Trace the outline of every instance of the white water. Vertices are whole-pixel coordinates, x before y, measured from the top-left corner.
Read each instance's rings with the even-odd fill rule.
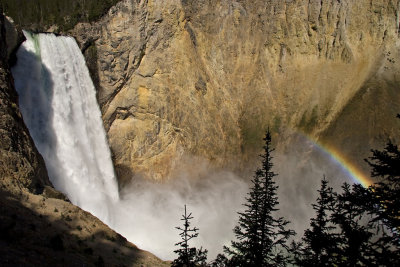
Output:
[[[106,137],[102,124],[101,115],[95,96],[95,89],[90,77],[82,54],[74,39],[67,37],[57,37],[52,34],[43,34],[35,35],[25,32],[26,40],[18,51],[17,55],[18,61],[12,72],[15,79],[15,86],[19,96],[19,103],[24,120],[39,151],[44,158],[50,179],[54,186],[68,196],[71,202],[92,213],[108,224],[112,224],[111,205],[119,199],[118,190]]]
[[[174,258],[175,243],[179,241],[179,233],[174,227],[179,226],[184,204],[188,204],[189,212],[193,212],[193,226],[200,227],[200,234],[192,245],[209,249],[209,259],[212,260],[218,252],[222,252],[222,246],[229,244],[233,237],[232,230],[237,221],[237,212],[242,208],[243,198],[248,189],[248,185],[229,172],[214,172],[207,164],[195,159],[192,164],[194,171],[190,173],[181,172],[170,184],[157,185],[144,181],[136,181],[122,189],[120,198],[104,130],[102,125],[101,114],[95,96],[95,90],[86,67],[84,59],[74,39],[47,34],[33,35],[25,33],[27,40],[17,52],[18,63],[12,70],[23,116],[37,147],[44,158],[51,181],[57,189],[64,192],[73,203],[92,213],[141,248],[152,252],[161,258],[170,260]],[[297,231],[300,236],[308,223],[308,219],[313,213],[310,209],[310,203],[314,201],[320,179],[325,173],[329,177],[340,176],[340,170],[326,163],[309,164],[308,172],[294,171],[299,169],[299,157],[308,153],[309,145],[306,144],[303,152],[281,160],[284,164],[278,172],[281,191],[280,200],[288,218],[297,220]],[[202,179],[193,179],[193,172],[202,174]],[[330,166],[331,170],[320,166]]]
[[[171,184],[161,185],[138,181],[122,189],[120,198],[104,130],[102,124],[100,111],[95,96],[95,91],[82,55],[74,39],[66,37],[59,37],[49,34],[36,35],[25,33],[27,40],[17,52],[17,64],[12,70],[19,97],[19,103],[24,120],[39,151],[44,158],[50,178],[55,188],[65,193],[73,203],[92,213],[141,248],[152,252],[163,259],[174,259],[175,243],[179,241],[179,232],[174,228],[182,224],[180,220],[183,210],[184,204],[188,204],[188,208],[194,217],[193,225],[200,228],[200,235],[192,245],[209,249],[209,260],[213,259],[218,252],[222,252],[223,245],[228,245],[233,236],[232,230],[237,220],[237,212],[243,202],[243,198],[248,188],[246,184],[231,173],[223,172],[211,172],[209,166],[193,162],[199,172],[207,170],[207,178],[200,181],[193,179],[192,175],[182,172]]]

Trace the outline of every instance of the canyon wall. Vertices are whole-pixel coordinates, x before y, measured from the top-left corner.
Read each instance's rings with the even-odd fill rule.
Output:
[[[323,143],[335,146],[353,161],[362,162],[372,146],[381,146],[383,137],[399,138],[395,115],[399,110],[399,46],[398,23],[399,1],[395,0],[264,1],[236,0],[201,1],[157,0],[136,1],[126,0],[118,3],[97,23],[80,23],[69,33],[76,37],[86,55],[87,60],[98,89],[98,98],[120,182],[129,181],[135,174],[159,180],[173,175],[174,170],[191,166],[193,159],[203,158],[218,166],[241,171],[252,161],[258,153],[265,129],[270,126],[278,147],[282,152],[290,143],[292,134],[299,132]]]
[[[294,141],[293,133],[300,133],[324,145],[334,147],[350,160],[363,167],[363,159],[369,155],[369,148],[380,148],[387,138],[398,140],[399,122],[394,118],[399,109],[398,47],[399,1],[395,0],[258,1],[242,0],[193,1],[183,0],[145,0],[103,1],[94,9],[95,1],[88,0],[82,5],[73,3],[65,9],[66,2],[46,1],[20,13],[17,2],[7,0],[3,4],[21,27],[36,31],[51,31],[76,37],[84,53],[98,91],[98,100],[102,108],[103,118],[118,175],[122,183],[137,175],[159,180],[174,176],[173,171],[182,168],[191,168],[193,161],[203,160],[210,161],[215,166],[240,171],[251,165],[259,151],[264,130],[269,126],[273,132],[278,150],[287,152]],[[103,17],[97,19],[113,4]]]
[[[44,161],[35,146],[21,115],[18,105],[18,98],[9,68],[12,54],[22,40],[22,33],[15,28],[10,20],[4,17],[0,8],[0,141],[0,266],[123,266],[170,266],[150,253],[139,249],[91,214],[70,203],[64,195],[53,188],[49,180]]]
[[[25,188],[32,192],[42,192],[45,185],[50,185],[43,159],[36,149],[27,129],[23,122],[23,120],[17,104],[18,100],[17,94],[13,86],[13,80],[9,68],[8,62],[10,58],[11,51],[18,46],[18,33],[9,21],[0,14],[0,39],[1,43],[0,66],[0,141],[0,170],[1,184],[4,189],[10,191],[21,190],[21,188]]]
[[[181,170],[193,170],[202,161],[210,162],[213,166],[241,172],[253,167],[266,128],[270,127],[279,153],[290,153],[296,134],[305,135],[323,145],[335,147],[353,162],[361,163],[371,147],[381,147],[388,137],[398,143],[400,126],[394,115],[400,111],[399,64],[399,0],[334,0],[320,1],[272,0],[268,1],[232,0],[122,0],[97,21],[73,23],[67,14],[60,22],[49,20],[45,23],[18,22],[27,30],[50,31],[75,36],[84,53],[97,89],[97,95],[120,183],[124,184],[138,175],[159,181],[171,177]],[[168,264],[140,250],[89,214],[70,204],[64,196],[51,187],[42,158],[38,153],[21,118],[17,104],[17,98],[9,71],[10,55],[21,41],[19,33],[2,26],[11,24],[1,17],[0,104],[0,133],[2,141],[0,145],[1,202],[0,239],[5,258],[0,259],[5,263],[42,263],[44,255],[51,255],[49,266],[68,260],[77,264],[99,264],[102,255],[115,265],[130,262],[134,266],[156,266]],[[87,21],[90,14],[82,8],[73,20]],[[67,252],[55,249],[61,242]]]

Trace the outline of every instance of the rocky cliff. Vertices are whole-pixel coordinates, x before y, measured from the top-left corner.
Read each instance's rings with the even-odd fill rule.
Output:
[[[101,8],[91,15],[83,5],[76,9],[75,1],[65,9],[59,9],[69,1],[45,1],[42,8],[28,9],[31,16],[21,16],[25,10],[14,4],[17,23],[25,29],[72,34],[80,43],[98,90],[98,98],[120,182],[126,182],[136,175],[163,180],[183,168],[192,169],[192,164],[205,159],[215,166],[242,172],[257,155],[265,128],[272,128],[279,152],[285,152],[298,132],[325,145],[334,146],[353,161],[362,161],[371,147],[379,147],[385,139],[400,140],[398,130],[400,126],[394,118],[400,109],[399,70],[399,0],[328,0],[324,1],[268,0],[195,0],[124,0],[117,3],[96,22],[114,0],[101,1]],[[1,142],[0,146],[1,202],[0,238],[1,264],[38,264],[47,259],[50,265],[69,263],[75,264],[124,264],[156,266],[165,264],[148,253],[141,251],[89,214],[70,204],[65,197],[50,186],[42,159],[35,148],[18,111],[17,98],[8,69],[8,59],[19,39],[17,31],[10,31],[5,35],[4,21],[1,16],[0,114],[2,118],[0,125]],[[5,0],[0,3],[16,4],[22,1]],[[90,6],[99,1],[86,0],[85,4]]]
[[[18,32],[12,26],[10,22],[0,15],[0,38],[1,42],[0,69],[0,114],[1,118],[0,123],[0,159],[0,173],[3,189],[10,191],[20,190],[20,188],[26,188],[31,192],[39,193],[43,191],[45,185],[50,185],[43,159],[35,147],[27,129],[23,122],[17,103],[17,94],[13,87],[13,80],[9,68],[8,61],[12,50],[18,46]]]
[[[326,144],[333,145],[354,161],[362,162],[371,147],[383,145],[378,140],[388,137],[398,138],[395,116],[399,109],[399,43],[398,24],[399,0],[351,0],[303,1],[219,0],[215,1],[159,0],[134,1],[125,0],[118,3],[97,23],[80,23],[69,33],[76,37],[85,53],[98,88],[98,97],[120,181],[130,180],[134,175],[144,175],[158,180],[173,175],[173,170],[192,163],[188,158],[198,157],[207,159],[217,166],[241,170],[256,156],[265,128],[270,125],[279,142],[278,146],[282,151],[289,144],[293,133],[299,132]]]
[[[17,104],[18,100],[9,68],[10,56],[21,40],[19,32],[13,27],[12,23],[3,16],[0,8],[0,156],[0,266],[151,266],[169,266],[153,255],[139,249],[88,212],[82,210],[69,202],[63,194],[57,191],[51,186],[43,159],[36,148],[23,121]]]

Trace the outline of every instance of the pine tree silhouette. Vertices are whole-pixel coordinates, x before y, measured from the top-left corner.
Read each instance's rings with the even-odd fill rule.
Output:
[[[202,248],[198,249],[194,247],[189,247],[189,241],[194,238],[198,236],[198,232],[199,228],[195,227],[190,227],[190,220],[193,219],[192,213],[187,214],[186,205],[184,207],[184,215],[182,215],[183,227],[176,227],[176,229],[180,230],[180,236],[182,240],[174,245],[181,247],[174,251],[179,257],[173,261],[171,267],[191,267],[206,266],[207,254],[208,250],[203,250]]]
[[[231,247],[224,247],[224,251],[231,257],[227,265],[232,266],[264,267],[267,266],[284,266],[289,258],[286,252],[288,248],[286,244],[289,237],[294,235],[294,231],[285,229],[289,222],[281,217],[275,218],[274,214],[278,209],[275,207],[279,204],[276,191],[277,187],[273,179],[276,175],[273,171],[271,139],[270,131],[268,130],[265,137],[264,154],[261,155],[262,161],[262,167],[257,169],[252,180],[252,186],[244,204],[247,209],[243,212],[239,212],[239,220],[238,224],[234,229],[234,233],[238,241],[231,241]]]
[[[396,239],[400,240],[400,152],[398,146],[389,141],[383,151],[375,150],[371,150],[373,155],[365,161],[372,167],[371,175],[378,178],[379,182],[370,187],[371,194],[375,197],[370,200],[374,201],[375,212],[378,216],[377,218],[383,221],[392,232]],[[399,113],[396,117],[400,118]]]
[[[321,181],[321,187],[318,191],[320,196],[317,199],[317,203],[312,205],[313,208],[316,213],[316,217],[311,219],[310,229],[305,230],[304,236],[299,244],[294,244],[292,248],[296,264],[300,266],[331,266],[333,261],[333,255],[335,254],[336,244],[338,237],[333,231],[335,227],[330,220],[330,216],[334,210],[335,200],[335,194],[332,188],[328,186],[328,182],[325,177]]]
[[[360,205],[358,197],[351,188],[349,184],[345,183],[342,187],[343,192],[337,196],[335,210],[332,216],[332,221],[338,226],[339,232],[338,240],[336,244],[337,248],[337,254],[335,258],[335,264],[339,266],[373,266],[374,261],[370,251],[373,249],[372,238],[374,234],[372,230],[369,226],[366,219],[366,212],[362,205]],[[357,189],[357,185],[352,187]]]
[[[379,179],[378,182],[368,187],[368,189],[358,188],[358,197],[362,199],[361,203],[363,207],[372,218],[369,223],[369,226],[375,229],[378,236],[373,245],[373,252],[376,262],[386,266],[400,266],[400,149],[390,139],[382,151],[373,149],[371,150],[372,154],[370,158],[364,160],[371,166],[371,176]],[[397,118],[400,118],[400,114],[397,114]]]

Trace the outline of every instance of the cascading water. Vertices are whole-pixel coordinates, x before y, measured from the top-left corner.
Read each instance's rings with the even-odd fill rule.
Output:
[[[19,97],[19,103],[24,120],[39,151],[44,158],[50,179],[55,187],[66,194],[73,203],[94,214],[106,223],[111,224],[110,205],[119,199],[118,188],[113,169],[110,153],[102,123],[100,110],[95,97],[95,90],[89,74],[82,54],[74,39],[69,37],[57,37],[52,34],[32,34],[24,32],[27,39],[17,53],[18,63],[12,70]]]
[[[51,34],[36,34],[24,33],[27,39],[17,53],[18,63],[12,70],[19,97],[22,114],[37,147],[44,158],[50,178],[56,188],[65,193],[73,203],[95,215],[143,249],[149,250],[164,259],[174,259],[174,244],[179,240],[178,233],[173,230],[175,226],[181,225],[180,219],[183,206],[186,202],[194,217],[194,225],[200,227],[200,235],[193,245],[209,249],[211,259],[222,250],[223,245],[228,245],[234,236],[232,230],[237,220],[236,212],[242,208],[243,198],[248,190],[248,185],[232,173],[220,171],[216,172],[206,164],[199,164],[199,160],[194,160],[193,168],[199,173],[204,172],[205,179],[194,180],[189,173],[181,173],[169,184],[158,185],[142,181],[137,181],[122,188],[120,197],[98,105],[95,96],[95,90],[91,80],[82,54],[73,38],[65,37],[57,37]],[[299,170],[299,155],[304,155],[315,149],[307,142],[304,147],[301,143],[296,148],[298,155],[281,159],[282,165],[279,183],[284,190],[280,197],[284,196],[282,208],[288,210],[298,221],[300,234],[308,223],[310,213],[309,204],[314,198],[310,185],[317,185],[323,175],[331,173],[333,177],[340,176],[337,167],[320,160],[324,155],[318,153],[316,165],[311,161],[308,171],[302,168],[298,171],[300,179],[291,179],[296,176],[291,170]],[[308,198],[299,200],[299,192]],[[320,166],[329,166],[327,170]]]
[[[25,32],[26,40],[17,53],[17,64],[12,70],[19,97],[20,108],[25,122],[38,149],[44,158],[50,178],[55,188],[65,193],[73,203],[90,212],[143,249],[149,250],[161,258],[170,260],[174,258],[174,244],[180,239],[174,227],[181,224],[180,219],[183,206],[186,203],[195,216],[194,224],[203,231],[193,245],[206,247],[210,251],[209,256],[213,257],[232,240],[237,211],[247,190],[247,184],[229,172],[211,172],[207,165],[195,164],[199,170],[207,170],[208,178],[197,181],[187,173],[182,173],[169,184],[154,184],[143,181],[131,184],[122,189],[119,197],[117,182],[114,175],[113,167],[99,108],[95,96],[95,90],[89,75],[84,58],[74,39],[69,37],[57,37],[51,34],[32,34]]]

